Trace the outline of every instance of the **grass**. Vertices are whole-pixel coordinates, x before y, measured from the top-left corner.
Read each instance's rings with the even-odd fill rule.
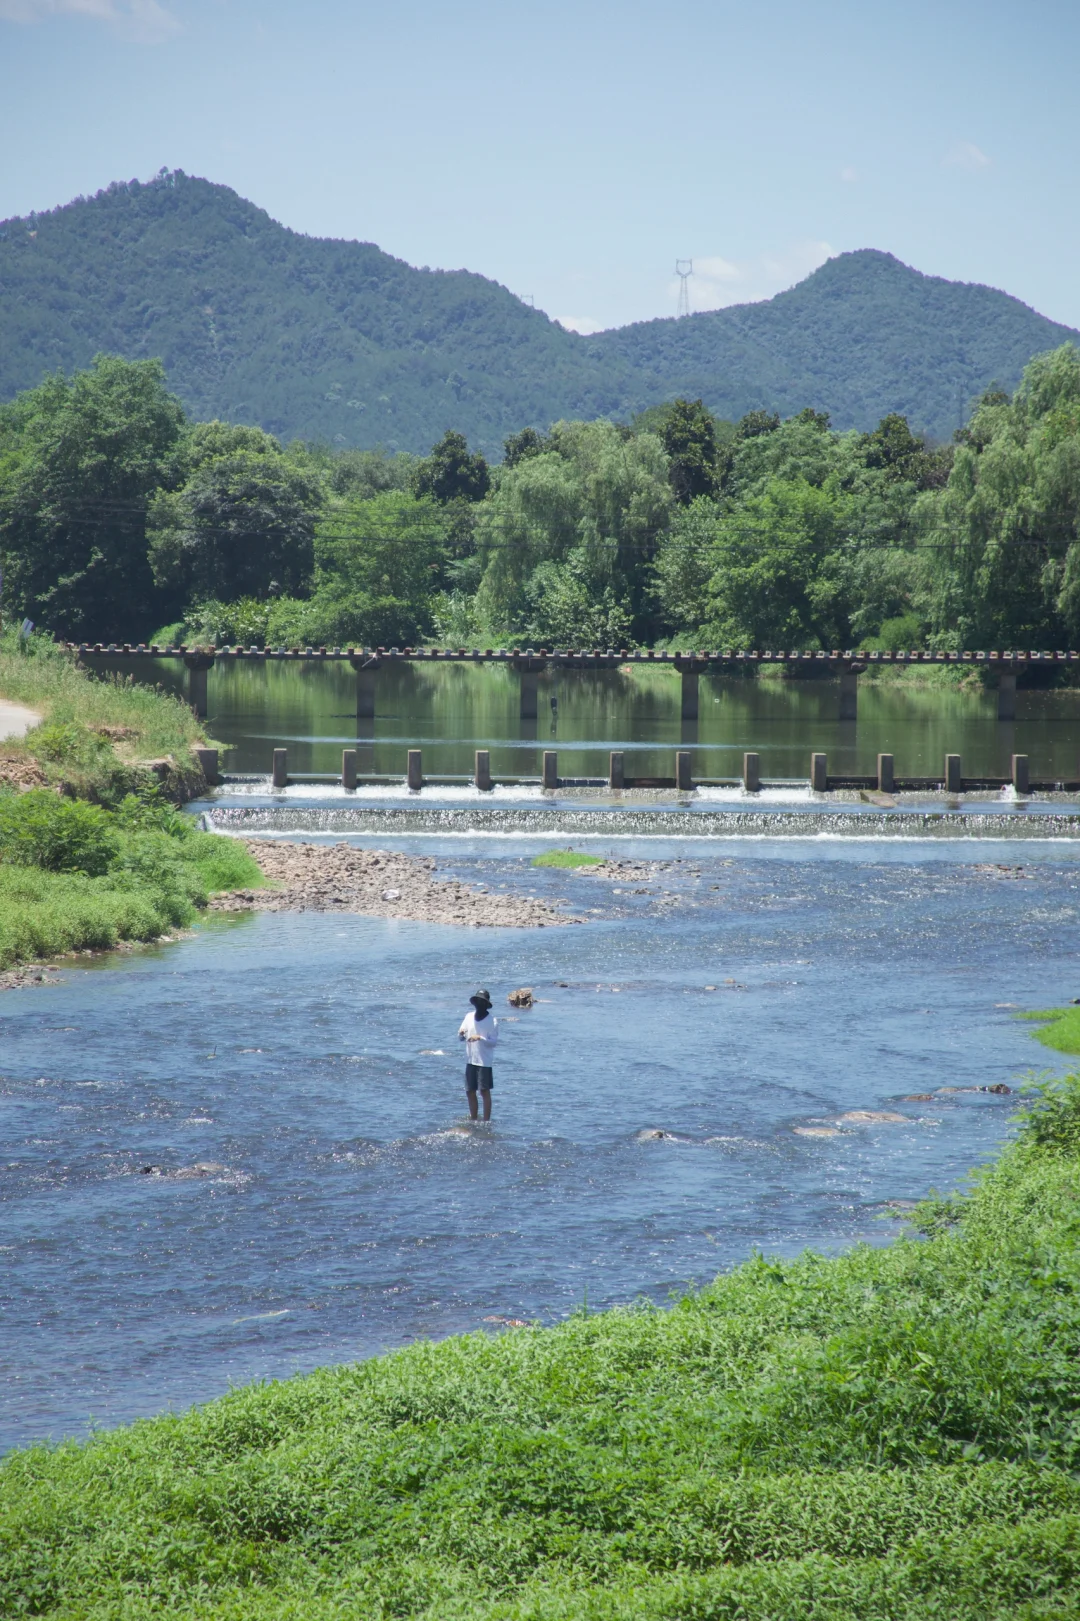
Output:
[[[77,950],[114,948],[120,941],[148,941],[193,921],[213,891],[261,885],[263,876],[243,846],[227,838],[202,833],[159,797],[127,798],[115,811],[63,799],[41,788],[21,795],[0,793],[0,969]]]
[[[603,865],[603,858],[569,849],[556,849],[544,852],[533,859],[531,865],[537,867],[572,869]]]
[[[1080,1077],[1069,1077],[1037,1095],[1017,1138],[963,1195],[928,1202],[915,1214],[923,1235],[830,1258],[756,1258],[664,1311],[646,1306],[575,1317],[556,1327],[470,1335],[280,1382],[250,1385],[181,1416],[169,1415],[74,1443],[13,1453],[0,1468],[0,1614],[98,1619],[157,1615],[213,1621],[345,1621],[345,1617],[497,1621],[1036,1621],[1080,1612]]]
[[[1067,1054],[1080,1054],[1080,1006],[1067,1006],[1062,1008],[1027,1012],[1016,1015],[1021,1019],[1045,1023],[1045,1028],[1033,1032],[1037,1039],[1046,1046],[1056,1051]]]
[[[2,744],[4,755],[25,755],[38,761],[47,780],[83,796],[115,801],[150,776],[143,762],[171,758],[170,785],[178,798],[187,797],[203,780],[189,753],[193,744],[205,741],[203,730],[190,708],[174,696],[119,676],[96,679],[76,664],[72,656],[43,635],[24,639],[9,629],[0,635],[0,697],[23,704],[41,714],[44,722],[21,742],[7,740]]]

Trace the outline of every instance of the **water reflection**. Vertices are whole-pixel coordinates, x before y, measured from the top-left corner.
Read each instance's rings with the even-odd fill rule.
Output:
[[[539,678],[538,718],[521,718],[519,678],[507,666],[384,666],[377,675],[375,716],[357,719],[356,677],[348,663],[287,665],[257,662],[218,664],[210,673],[208,727],[228,747],[227,770],[266,772],[274,745],[288,745],[291,771],[338,772],[342,747],[360,746],[359,771],[403,775],[405,749],[421,746],[427,773],[471,776],[476,748],[489,749],[493,776],[539,775],[542,749],[558,748],[563,776],[606,776],[610,749],[624,750],[630,775],[671,775],[673,749],[690,748],[694,777],[737,777],[744,751],[757,751],[765,777],[807,778],[811,750],[825,751],[833,774],[872,774],[880,751],[894,754],[898,776],[939,775],[946,752],[961,754],[965,776],[1008,775],[1013,752],[1028,753],[1035,778],[1075,779],[1080,773],[1080,690],[1020,690],[1016,722],[998,722],[995,694],[893,684],[864,676],[859,683],[858,720],[840,720],[838,682],[753,680],[709,674],[701,679],[699,719],[681,718],[681,678],[663,667],[634,673],[574,671]],[[183,672],[176,660],[125,660],[123,670],[183,694]]]

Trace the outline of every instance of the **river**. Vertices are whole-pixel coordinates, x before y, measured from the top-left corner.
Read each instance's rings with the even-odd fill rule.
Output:
[[[625,886],[528,865],[543,843],[520,832],[496,839],[421,832],[391,842],[438,859],[440,873],[573,902],[590,922],[564,930],[466,930],[353,916],[272,914],[210,919],[175,943],[66,967],[61,984],[7,992],[0,1003],[0,1118],[3,1122],[0,1447],[68,1435],[208,1399],[237,1381],[276,1376],[462,1330],[500,1331],[497,1319],[553,1321],[572,1311],[646,1299],[657,1303],[751,1254],[885,1242],[898,1230],[887,1203],[957,1186],[1007,1135],[1016,1098],[939,1087],[1016,1086],[1028,1069],[1061,1068],[1013,1014],[1080,995],[1078,846],[1066,839],[593,839],[589,850],[676,861],[659,882]],[[491,1128],[466,1126],[456,1029],[475,985],[490,986],[503,1024]],[[532,986],[538,1005],[515,1014],[505,998],[516,985]],[[894,1112],[899,1121],[841,1120],[855,1110]]]

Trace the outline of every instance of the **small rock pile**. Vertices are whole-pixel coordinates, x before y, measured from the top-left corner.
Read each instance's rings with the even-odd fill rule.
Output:
[[[275,888],[240,890],[211,899],[212,910],[234,912],[243,910],[340,912],[478,927],[533,927],[560,926],[585,921],[580,917],[558,911],[546,902],[518,894],[477,891],[454,879],[441,881],[434,876],[435,860],[394,851],[360,849],[346,843],[330,845],[285,841],[246,840],[244,844]]]

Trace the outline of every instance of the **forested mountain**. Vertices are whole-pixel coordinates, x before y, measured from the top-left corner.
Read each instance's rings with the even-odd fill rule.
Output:
[[[835,426],[869,429],[888,412],[903,411],[914,427],[947,438],[991,381],[1011,389],[1030,356],[1078,335],[995,290],[924,276],[873,250],[842,255],[772,301],[674,320],[656,320],[586,338],[568,332],[497,284],[471,272],[415,269],[370,244],[310,238],[287,229],[227,188],[176,171],[148,183],[115,184],[94,197],[0,225],[0,400],[38,384],[46,372],[84,368],[98,351],[163,359],[169,383],[195,417],[257,424],[284,438],[316,438],[340,445],[422,451],[452,425],[489,455],[526,422],[543,429],[559,418],[626,417],[678,395],[700,396],[717,415],[735,420],[756,407],[788,414],[808,405],[830,412]]]

